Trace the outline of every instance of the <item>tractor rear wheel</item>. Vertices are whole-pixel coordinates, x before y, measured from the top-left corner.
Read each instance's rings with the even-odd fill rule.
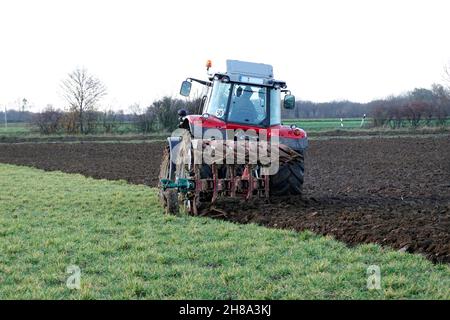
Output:
[[[167,214],[174,214],[178,213],[179,209],[178,196],[177,191],[173,189],[169,189],[163,190],[161,185],[159,185],[159,193],[160,201],[164,208]],[[168,146],[164,149],[160,171],[159,180],[160,180],[159,184],[161,184],[161,179],[168,179],[170,176],[170,151]]]
[[[288,162],[280,163],[279,171],[274,175],[270,176],[270,195],[273,196],[301,195],[304,178],[304,158],[303,153],[298,153],[301,155]]]
[[[181,135],[181,140],[179,143],[179,145],[176,163],[175,176],[176,179],[187,179],[189,180],[194,178],[194,156],[192,144],[192,138],[191,134],[189,130],[185,130]],[[178,206],[180,213],[193,213],[197,212],[198,205],[199,205],[198,201],[195,197],[188,193],[178,193]]]

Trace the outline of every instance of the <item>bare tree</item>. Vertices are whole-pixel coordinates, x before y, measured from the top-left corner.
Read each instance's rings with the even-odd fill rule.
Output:
[[[31,123],[35,125],[39,128],[40,133],[45,134],[54,134],[59,132],[61,128],[61,120],[63,116],[63,112],[54,108],[49,104],[42,112],[35,114],[32,119]]]
[[[444,125],[446,121],[448,114],[450,114],[450,90],[447,89],[443,86],[439,84],[433,84],[432,89],[433,93],[436,98],[435,104],[436,108],[436,117],[439,125]]]
[[[144,134],[151,132],[154,128],[155,123],[157,118],[157,115],[154,109],[150,107],[143,108],[138,104],[134,104],[129,108],[132,112],[133,116],[132,121],[135,127]]]
[[[100,115],[99,116],[101,124],[105,133],[112,133],[116,130],[119,125],[118,115],[110,108],[108,109],[104,109]]]
[[[106,94],[106,88],[101,81],[88,73],[86,69],[82,68],[78,68],[68,74],[68,78],[62,81],[61,86],[63,90],[63,95],[69,105],[70,111],[75,112],[78,118],[80,133],[85,133],[85,129],[86,115],[95,111],[96,105]]]
[[[444,81],[448,82],[447,83],[447,87],[450,91],[450,63],[448,64],[444,67]]]

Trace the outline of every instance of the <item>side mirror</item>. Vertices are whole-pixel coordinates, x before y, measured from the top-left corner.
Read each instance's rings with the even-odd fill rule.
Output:
[[[295,107],[295,96],[293,95],[287,94],[289,95],[285,95],[283,105],[285,109],[294,109]]]
[[[192,83],[188,81],[183,81],[181,87],[180,91],[180,95],[188,97],[190,94]]]

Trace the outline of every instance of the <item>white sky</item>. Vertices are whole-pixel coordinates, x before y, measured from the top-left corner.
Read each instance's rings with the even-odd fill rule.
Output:
[[[190,76],[205,77],[205,60],[212,59],[215,70],[224,71],[226,58],[273,64],[276,78],[286,81],[297,98],[302,100],[325,101],[344,99],[363,102],[407,91],[416,87],[428,87],[435,82],[442,82],[443,65],[450,61],[450,0],[401,1],[369,0],[254,1],[230,0],[224,1],[190,0],[137,1],[133,0],[112,1],[62,0],[0,0],[0,107],[17,107],[18,101],[26,97],[37,111],[49,103],[61,108],[65,105],[59,94],[59,82],[77,66],[85,67],[104,82],[109,90],[103,105],[112,105],[115,109],[126,108],[133,103],[147,104],[164,95],[177,95],[181,81]]]

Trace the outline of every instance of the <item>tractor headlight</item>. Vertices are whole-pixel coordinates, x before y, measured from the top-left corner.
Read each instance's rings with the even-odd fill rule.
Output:
[[[202,113],[202,117],[205,121],[206,120],[209,118],[209,114],[208,113],[204,113],[203,115]]]

